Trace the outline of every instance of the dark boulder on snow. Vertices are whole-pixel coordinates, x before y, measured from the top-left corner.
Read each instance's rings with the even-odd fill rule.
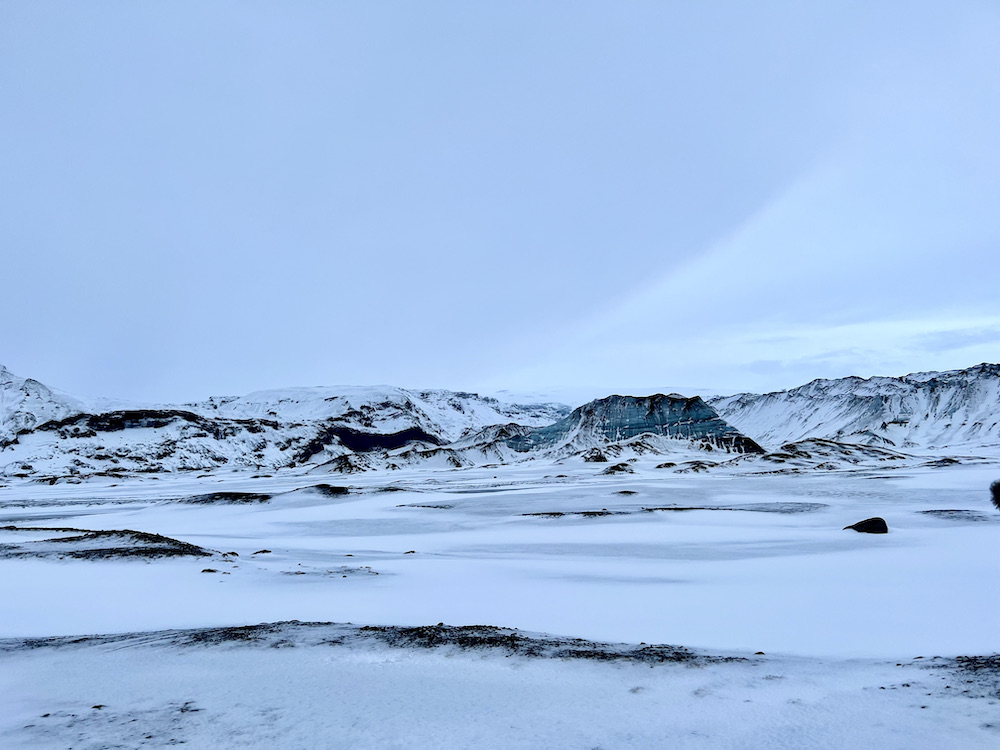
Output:
[[[884,519],[880,517],[875,517],[863,520],[851,525],[844,527],[844,530],[852,529],[859,533],[880,534],[884,534],[888,533],[888,527]]]
[[[990,486],[991,500],[994,506],[1000,511],[1000,480],[995,480]]]
[[[635,472],[633,468],[627,463],[619,463],[608,467],[601,472],[602,475],[629,474],[634,474]]]

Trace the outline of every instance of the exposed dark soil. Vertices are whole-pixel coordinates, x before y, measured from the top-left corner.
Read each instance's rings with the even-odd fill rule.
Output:
[[[507,653],[540,658],[561,658],[652,663],[738,660],[734,658],[703,657],[683,647],[663,645],[617,645],[594,642],[581,639],[525,635],[513,629],[482,625],[464,626],[450,626],[439,624],[434,626],[408,627],[380,626],[367,626],[360,628],[360,635],[371,636],[393,647],[433,648],[450,646],[465,650],[497,649]]]
[[[156,534],[131,530],[100,530],[96,531],[61,527],[54,528],[3,526],[0,531],[26,534],[53,533],[53,537],[0,544],[0,558],[21,558],[105,560],[116,559],[151,559],[188,556],[199,557],[212,556],[212,552],[198,546]]]
[[[335,486],[323,483],[304,488],[314,491],[327,497],[336,497],[346,495],[350,493],[349,487]]]
[[[635,472],[633,468],[627,463],[619,463],[608,467],[599,473],[603,475],[630,474],[634,474]]]
[[[539,634],[523,633],[515,629],[484,625],[452,626],[442,624],[413,627],[374,625],[370,626],[330,623],[306,623],[292,621],[248,626],[163,631],[154,633],[32,639],[0,640],[0,651],[112,644],[123,646],[216,646],[228,644],[278,648],[298,646],[347,646],[379,644],[393,648],[454,648],[466,651],[493,651],[512,656],[658,664],[679,663],[692,665],[723,662],[747,662],[741,657],[704,655],[679,646],[660,644],[613,644]]]
[[[643,508],[643,512],[666,511],[689,511],[700,510],[723,511],[758,512],[770,513],[791,514],[814,512],[827,508],[827,504],[819,503],[797,502],[776,502],[774,503],[757,503],[723,506],[670,506],[648,507]]]
[[[520,515],[527,517],[543,517],[554,518],[568,516],[576,516],[588,518],[594,518],[611,516],[628,515],[632,513],[629,511],[610,511],[606,509],[579,511],[555,512],[545,512],[525,513]]]
[[[193,504],[242,504],[263,503],[268,501],[273,497],[269,494],[246,492],[230,492],[224,491],[187,497],[180,499],[180,502]]]
[[[972,698],[985,698],[993,700],[1000,698],[1000,652],[989,655],[975,656],[959,656],[952,659],[940,660],[937,656],[929,667],[949,669],[954,672],[956,682],[963,687],[960,693]],[[990,727],[995,729],[1000,727],[1000,723]]]
[[[815,512],[829,507],[821,503],[776,502],[774,503],[756,503],[740,505],[718,506],[670,506],[644,507],[638,510],[628,510],[610,511],[606,509],[581,511],[558,511],[523,513],[522,516],[529,517],[557,518],[567,516],[577,516],[591,518],[611,516],[630,515],[636,513],[667,511],[681,512],[702,510],[721,511],[756,512],[788,514]]]
[[[951,509],[932,510],[920,511],[921,514],[948,520],[979,523],[983,523],[1000,522],[1000,518],[993,515],[971,510]]]

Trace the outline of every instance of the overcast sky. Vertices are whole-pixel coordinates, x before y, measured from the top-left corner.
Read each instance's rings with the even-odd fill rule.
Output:
[[[465,389],[767,390],[791,387],[815,378],[957,368],[1000,359],[1000,8],[997,2],[495,2],[59,2],[0,0],[0,364],[72,393],[174,402],[278,386],[353,383]]]

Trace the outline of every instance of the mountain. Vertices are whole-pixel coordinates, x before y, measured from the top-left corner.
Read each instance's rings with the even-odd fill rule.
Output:
[[[916,373],[900,377],[845,378],[833,380],[818,379],[792,390],[761,394],[743,393],[709,400],[723,419],[770,449],[811,438],[892,448],[913,453],[938,453],[943,450],[1000,453],[1000,365],[985,363],[962,370]]]
[[[224,397],[178,406],[151,406],[101,400],[86,401],[62,394],[32,380],[18,377],[0,367],[0,475],[59,478],[178,471],[212,470],[224,466],[272,470],[284,467],[326,463],[340,459],[343,465],[364,468],[372,461],[349,458],[370,453],[386,454],[409,446],[440,447],[494,424],[513,422],[527,426],[547,425],[565,415],[570,409],[558,404],[516,405],[469,393],[434,390],[416,391],[390,387],[334,387],[294,388],[256,392],[243,397]]]
[[[575,457],[587,462],[606,462],[612,459],[630,460],[645,454],[674,456],[679,459],[703,457],[706,451],[742,454],[764,453],[759,445],[724,422],[711,407],[699,398],[657,394],[644,397],[612,396],[587,403],[554,423],[540,427],[514,423],[492,425],[446,445],[413,444],[401,450],[387,452],[383,465],[389,469],[416,464],[449,467],[510,463],[542,458],[556,460]],[[340,459],[330,466],[338,471],[360,470],[356,462]]]
[[[677,394],[640,397],[615,395],[593,401],[575,409],[567,416],[551,425],[540,427],[506,438],[505,444],[517,452],[559,448],[565,451],[579,451],[612,443],[628,442],[640,436],[648,436],[682,442],[702,449],[757,453],[763,451],[760,446],[725,422],[716,411],[699,397],[686,398]]]
[[[0,449],[12,442],[20,432],[33,430],[38,425],[56,419],[60,419],[74,413],[78,413],[85,408],[83,402],[67,395],[54,391],[36,380],[18,377],[0,365]]]
[[[1000,365],[985,364],[963,370],[860,379],[818,380],[788,391],[702,399],[677,395],[609,396],[573,409],[556,403],[516,404],[464,392],[352,386],[277,389],[180,405],[148,405],[73,397],[0,368],[0,476],[75,482],[90,476],[120,477],[169,472],[245,469],[268,472],[291,467],[322,474],[412,467],[449,468],[517,462],[534,459],[627,462],[608,467],[613,474],[641,455],[670,455],[660,466],[682,472],[732,468],[756,472],[782,472],[910,463],[949,455],[1000,455]],[[705,452],[720,454],[708,462]]]

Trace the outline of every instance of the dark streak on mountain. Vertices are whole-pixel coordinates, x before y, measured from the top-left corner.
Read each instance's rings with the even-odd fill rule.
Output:
[[[47,422],[37,427],[38,431],[59,431],[66,437],[88,437],[100,432],[117,432],[130,429],[153,428],[161,428],[178,421],[190,423],[218,439],[223,439],[241,428],[251,433],[260,433],[263,427],[278,428],[279,423],[269,420],[239,419],[222,420],[206,418],[189,411],[173,409],[141,409],[116,411],[99,414],[78,414],[59,420]]]
[[[318,432],[316,436],[302,447],[294,458],[294,463],[304,463],[336,441],[351,451],[362,453],[380,449],[391,450],[402,447],[409,443],[417,441],[438,445],[444,444],[441,439],[419,428],[410,428],[394,433],[385,434],[364,432],[341,426],[328,424]]]

